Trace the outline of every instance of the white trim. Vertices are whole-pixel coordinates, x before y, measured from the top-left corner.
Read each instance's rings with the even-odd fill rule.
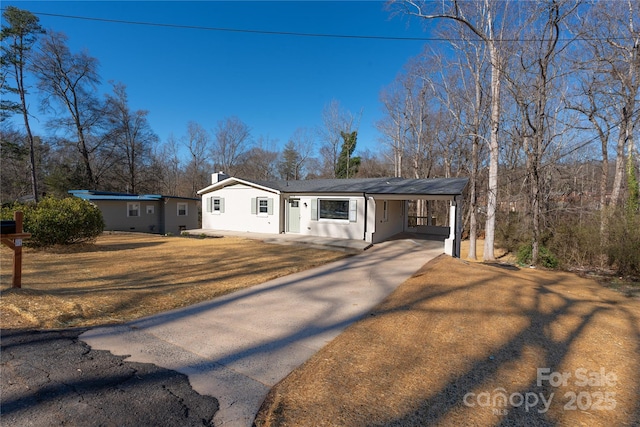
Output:
[[[265,217],[269,215],[269,198],[265,197],[260,197],[256,198],[256,215],[263,217]],[[261,202],[265,202],[265,206],[261,206]],[[263,207],[264,208],[264,212],[262,212]]]
[[[239,178],[231,177],[219,182],[218,182],[198,191],[197,194],[202,195],[219,189],[230,185],[237,184],[243,184],[248,186],[277,194],[281,194],[281,192],[272,188],[253,183]]]

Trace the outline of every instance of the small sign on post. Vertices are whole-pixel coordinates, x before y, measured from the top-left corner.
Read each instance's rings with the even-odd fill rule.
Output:
[[[23,212],[17,210],[14,214],[14,224],[9,224],[9,228],[2,227],[2,234],[0,234],[0,239],[3,244],[13,250],[13,273],[12,288],[21,288],[22,266],[22,249],[23,239],[28,239],[32,235],[29,233],[23,233]],[[8,234],[4,232],[8,230]]]

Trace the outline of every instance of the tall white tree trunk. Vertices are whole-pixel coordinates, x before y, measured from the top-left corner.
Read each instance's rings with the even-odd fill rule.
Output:
[[[495,260],[494,246],[495,236],[495,221],[497,206],[499,142],[498,137],[500,114],[500,95],[501,71],[499,63],[499,54],[492,38],[487,41],[491,60],[491,123],[489,171],[487,201],[487,215],[485,227],[484,260],[489,261]]]

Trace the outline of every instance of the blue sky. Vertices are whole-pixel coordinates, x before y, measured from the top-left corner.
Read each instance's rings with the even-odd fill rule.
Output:
[[[322,125],[322,109],[333,100],[339,101],[342,107],[355,114],[363,110],[357,148],[376,150],[379,135],[374,125],[382,116],[379,94],[382,88],[391,83],[408,59],[420,53],[426,41],[308,37],[216,31],[104,22],[38,15],[43,27],[68,34],[71,51],[85,49],[99,60],[104,92],[110,90],[108,80],[126,84],[131,108],[149,110],[149,124],[164,143],[171,133],[178,138],[186,134],[187,123],[194,120],[210,131],[224,117],[237,116],[251,128],[253,139],[263,137],[278,141],[278,149],[285,144],[298,127],[313,129]],[[396,37],[428,37],[422,22],[389,14],[383,2],[363,1],[333,2],[281,1],[186,2],[168,1],[80,1],[72,2],[42,1],[5,1],[3,7],[12,5],[35,12],[174,25],[288,32]]]

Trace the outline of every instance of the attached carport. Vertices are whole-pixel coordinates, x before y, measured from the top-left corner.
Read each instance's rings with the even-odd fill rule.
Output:
[[[446,254],[456,257],[460,257],[460,249],[462,237],[462,222],[463,192],[468,183],[468,178],[408,179],[395,178],[377,182],[375,185],[368,186],[367,191],[363,192],[367,202],[366,216],[367,232],[367,240],[376,243],[386,240],[399,233],[414,233],[432,236],[437,239],[442,237],[445,246],[444,250]],[[432,223],[431,214],[423,221],[410,222],[410,202],[448,202],[448,217],[444,224],[440,225]]]

